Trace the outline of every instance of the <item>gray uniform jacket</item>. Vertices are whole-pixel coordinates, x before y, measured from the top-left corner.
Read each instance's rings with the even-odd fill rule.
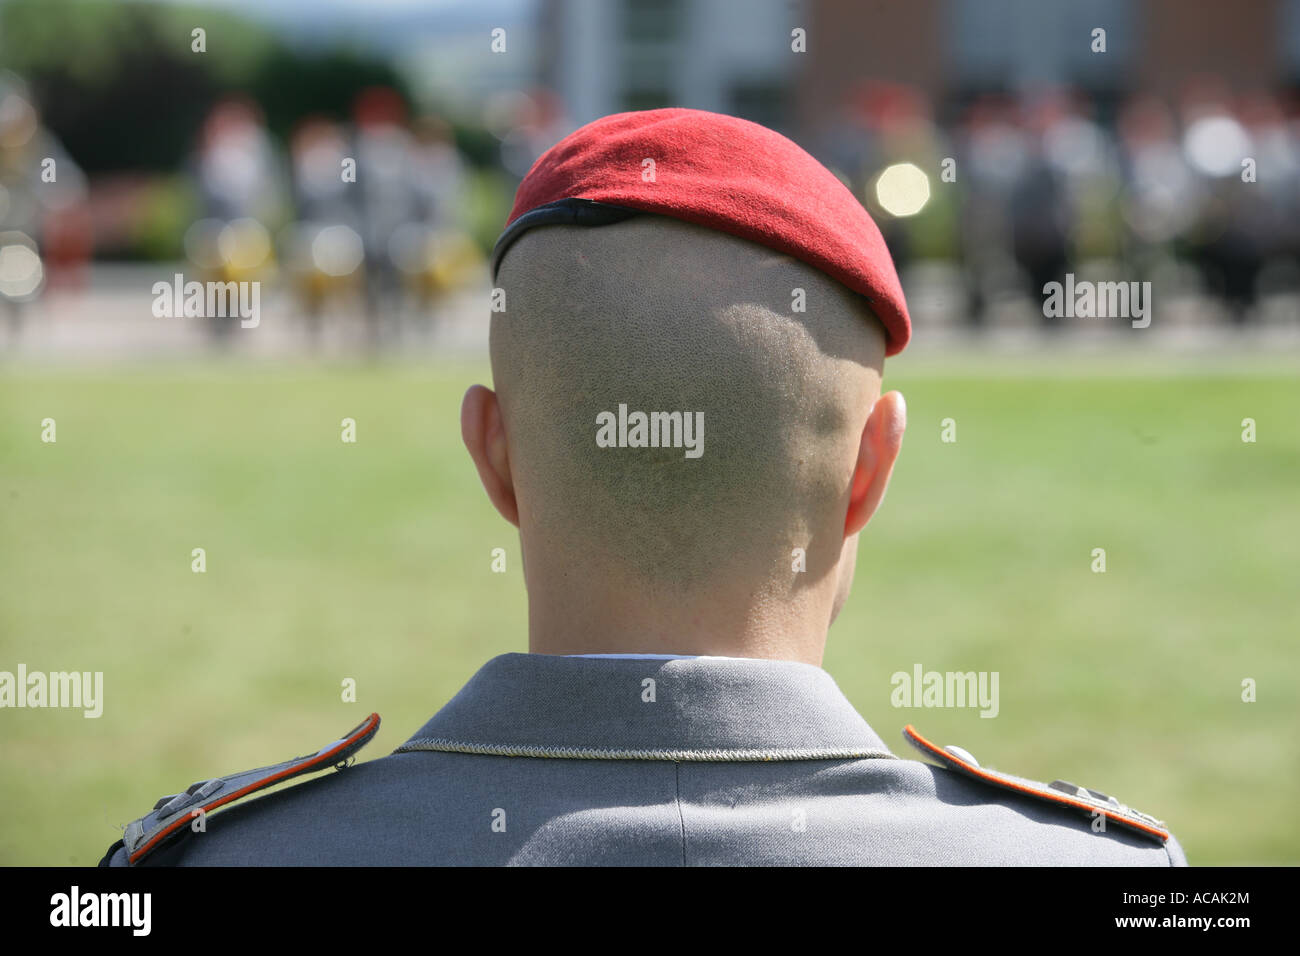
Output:
[[[937,765],[896,756],[863,720],[823,669],[802,663],[730,658],[626,659],[507,654],[491,659],[453,699],[392,755],[347,767],[342,763],[377,730],[378,716],[315,754],[254,771],[200,782],[131,824],[105,858],[105,865],[876,865],[1187,865],[1182,849],[1161,823],[1102,794],[1057,781],[1049,786],[985,769],[962,750],[936,747],[909,729],[904,736]],[[205,816],[222,804],[287,777],[337,765],[342,769]]]

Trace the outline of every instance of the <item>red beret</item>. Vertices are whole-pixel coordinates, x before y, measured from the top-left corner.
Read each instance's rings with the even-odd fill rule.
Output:
[[[865,296],[887,331],[887,356],[899,353],[910,339],[910,321],[898,277],[881,233],[863,206],[833,174],[792,141],[760,125],[734,117],[699,110],[675,108],[614,114],[590,123],[560,141],[537,160],[520,185],[511,214],[493,255],[494,272],[509,245],[528,227],[558,223],[601,225],[641,212],[662,214],[748,239],[797,258]],[[643,179],[643,160],[654,160],[654,181]]]

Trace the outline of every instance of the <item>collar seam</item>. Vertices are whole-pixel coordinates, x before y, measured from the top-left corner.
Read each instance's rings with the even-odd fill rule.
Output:
[[[675,748],[615,748],[535,744],[482,743],[435,737],[417,737],[397,748],[393,753],[432,751],[479,755],[560,759],[627,760],[653,760],[679,762],[749,762],[872,759],[902,759],[889,751],[876,748],[835,747]]]

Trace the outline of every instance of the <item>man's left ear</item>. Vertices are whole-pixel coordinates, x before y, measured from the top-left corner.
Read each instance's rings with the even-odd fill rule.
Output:
[[[847,538],[861,531],[882,502],[896,461],[900,451],[906,424],[906,405],[901,393],[894,391],[881,396],[875,404],[863,430],[857,462],[852,478],[849,504],[846,515],[844,534]]]
[[[511,473],[506,435],[498,398],[494,391],[481,385],[474,385],[466,393],[463,399],[461,413],[461,429],[463,441],[475,465],[482,484],[496,510],[509,522],[517,527],[519,523],[518,506]]]

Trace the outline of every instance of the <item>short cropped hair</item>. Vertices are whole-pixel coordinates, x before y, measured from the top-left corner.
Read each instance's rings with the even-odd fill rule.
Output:
[[[540,226],[523,235],[509,251],[497,273],[505,308],[492,316],[490,339],[494,384],[500,400],[518,501],[547,546],[602,556],[635,576],[680,590],[692,588],[741,563],[789,576],[792,547],[841,546],[844,513],[857,446],[884,359],[885,333],[863,297],[800,261],[745,240],[666,217],[643,214],[612,226]],[[702,443],[694,450],[666,442],[677,434],[678,418],[651,418],[658,446],[628,447],[646,436],[607,427],[635,413],[679,413],[703,424]]]

